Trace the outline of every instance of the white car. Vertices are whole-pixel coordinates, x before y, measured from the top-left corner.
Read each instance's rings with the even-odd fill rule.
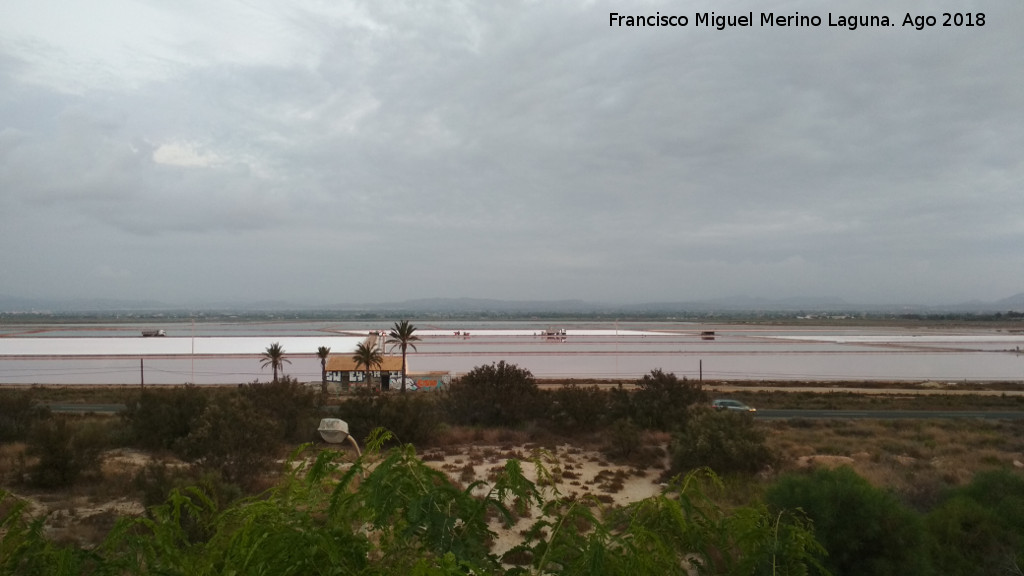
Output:
[[[718,410],[725,410],[743,412],[756,412],[756,409],[736,400],[724,399],[717,399],[712,402],[712,407]]]

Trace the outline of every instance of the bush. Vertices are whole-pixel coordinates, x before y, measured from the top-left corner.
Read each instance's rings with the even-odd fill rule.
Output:
[[[153,519],[154,508],[174,498],[175,494],[187,493],[196,489],[212,504],[202,509],[185,510],[180,514],[165,519],[174,522],[186,541],[193,544],[207,541],[210,536],[210,516],[213,511],[221,510],[242,499],[244,495],[242,489],[238,485],[227,482],[217,472],[191,467],[181,467],[171,466],[161,463],[151,463],[138,472],[133,479],[133,487],[142,493],[142,502],[146,510],[147,517]]]
[[[365,387],[355,387],[353,393],[340,402],[336,415],[348,423],[350,434],[360,442],[367,438],[372,431],[381,426],[381,407],[387,396]]]
[[[26,391],[0,391],[0,442],[22,441],[26,440],[33,423],[38,420],[47,418],[51,415],[49,408],[39,405],[32,399],[32,395]]]
[[[484,426],[515,426],[536,417],[537,400],[539,391],[532,374],[529,370],[502,361],[498,363],[477,367],[453,382],[444,394],[448,412],[453,423]]]
[[[1024,565],[1024,478],[1009,471],[1000,470],[979,474],[969,485],[951,492],[927,517],[926,522],[934,544],[935,566],[943,566],[943,573],[951,575],[986,575],[1012,572],[1009,568]]]
[[[251,488],[256,486],[266,472],[277,451],[279,434],[271,414],[258,408],[245,394],[235,394],[228,396],[220,396],[208,405],[196,422],[193,430],[183,442],[186,456],[206,468],[220,473],[224,480]]]
[[[380,435],[369,442],[364,456],[343,467],[338,454],[328,451],[292,462],[282,483],[261,495],[222,506],[205,486],[172,490],[165,504],[150,507],[145,518],[126,519],[102,544],[89,551],[57,549],[45,539],[41,519],[29,525],[22,507],[5,512],[2,491],[0,500],[0,574],[273,574],[277,575],[350,574],[488,575],[493,574],[628,574],[635,576],[682,574],[806,574],[808,565],[816,565],[820,550],[803,521],[786,514],[771,514],[765,507],[721,507],[701,492],[698,480],[687,479],[663,494],[601,513],[586,505],[549,494],[525,476],[520,462],[511,459],[492,481],[468,490],[451,482],[444,473],[426,465],[409,445],[380,453]],[[488,520],[496,518],[510,528],[530,506],[535,512],[522,544],[512,551],[523,567],[507,571],[491,548],[495,534]]]
[[[550,430],[563,434],[570,434],[590,433],[601,429],[609,424],[609,394],[595,386],[585,387],[570,384],[551,391],[541,392],[539,396],[539,405],[543,407],[546,425]]]
[[[317,410],[318,392],[299,383],[295,378],[284,376],[268,384],[254,382],[242,388],[242,393],[255,409],[268,415],[275,424],[277,437],[284,441],[299,442],[311,441],[315,432],[319,418]]]
[[[136,401],[128,403],[124,416],[129,425],[134,442],[140,447],[151,450],[171,450],[181,453],[183,448],[182,443],[190,434],[206,407],[211,390],[204,391],[193,385],[163,389],[146,389]]]
[[[656,368],[637,382],[637,389],[633,394],[633,417],[637,424],[648,429],[669,431],[685,423],[688,415],[689,408],[694,404],[706,402],[706,396],[699,382],[690,382],[685,379],[680,380],[672,373],[667,374]]]
[[[614,460],[628,459],[638,452],[641,446],[641,429],[628,419],[618,419],[607,429],[607,442],[603,450],[606,455]]]
[[[702,467],[708,467],[720,474],[742,473],[753,474],[774,462],[775,458],[770,449],[766,446],[763,432],[758,428],[754,419],[747,414],[727,411],[717,411],[707,408],[699,408],[694,410],[682,429],[674,434],[671,449],[672,473],[683,473]]]
[[[856,575],[931,574],[922,519],[914,512],[900,503],[894,495],[876,488],[847,467],[833,470],[819,468],[810,473],[783,477],[767,490],[765,499],[769,506],[780,511],[801,509],[813,523],[815,534],[828,553],[822,565],[834,576]]]
[[[429,444],[435,440],[441,427],[441,411],[438,400],[439,396],[432,393],[418,393],[414,394],[383,395],[378,416],[380,422],[373,428],[384,428],[392,432],[398,442],[417,445]]]
[[[339,405],[338,416],[348,423],[350,434],[362,443],[374,429],[383,428],[391,431],[398,442],[419,445],[428,444],[435,440],[442,424],[442,412],[438,394],[430,393],[380,394],[366,388],[362,388]]]
[[[98,472],[100,467],[100,455],[109,444],[107,436],[102,427],[95,423],[73,423],[63,416],[39,421],[33,426],[28,442],[27,455],[38,460],[28,468],[28,481],[37,487],[50,488],[66,487],[75,483],[84,474]]]
[[[46,518],[32,516],[28,503],[17,499],[4,490],[0,488],[0,575],[59,575],[99,574],[104,560],[92,551],[72,546],[58,545],[47,538],[43,525]]]

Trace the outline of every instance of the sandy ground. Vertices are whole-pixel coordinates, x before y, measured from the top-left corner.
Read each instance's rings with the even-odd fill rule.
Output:
[[[582,449],[568,444],[558,446],[553,450],[538,450],[528,445],[507,447],[487,446],[461,446],[458,452],[450,453],[440,450],[428,450],[420,456],[429,465],[445,473],[455,482],[466,485],[476,480],[482,480],[487,484],[476,491],[481,495],[491,486],[497,473],[501,471],[510,458],[518,459],[527,478],[541,486],[535,462],[538,458],[554,480],[554,485],[543,486],[545,497],[560,495],[577,499],[592,497],[607,505],[625,505],[645,499],[660,493],[662,487],[660,478],[666,462],[650,462],[651,466],[642,470],[632,466],[613,464],[596,451]],[[524,540],[521,534],[535,522],[539,511],[535,509],[507,529],[494,519],[491,527],[497,534],[492,551],[499,556]]]
[[[629,504],[661,493],[660,477],[665,465],[664,461],[651,462],[644,471],[631,466],[613,464],[596,451],[565,444],[552,449],[541,449],[528,445],[503,446],[489,445],[465,445],[424,451],[418,455],[428,465],[446,474],[457,484],[464,486],[479,480],[485,483],[474,492],[480,496],[492,486],[496,477],[511,457],[519,460],[527,478],[540,486],[535,460],[539,459],[555,483],[542,487],[546,499],[558,494],[579,499],[590,497],[608,505]],[[142,504],[128,497],[104,498],[93,495],[32,492],[15,494],[29,503],[29,514],[35,517],[46,516],[45,529],[49,537],[61,541],[76,541],[82,544],[98,541],[119,517],[144,514]],[[126,449],[109,451],[104,457],[103,466],[106,475],[129,477],[151,461],[151,456],[144,452]],[[534,508],[510,527],[504,527],[496,517],[492,522],[492,529],[497,533],[492,551],[500,555],[523,541],[522,533],[536,521],[539,511]]]

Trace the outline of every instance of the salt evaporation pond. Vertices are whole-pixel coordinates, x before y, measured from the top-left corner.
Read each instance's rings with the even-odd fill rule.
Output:
[[[411,371],[447,371],[457,376],[481,365],[503,360],[528,369],[539,378],[636,378],[656,368],[684,377],[714,380],[821,380],[987,381],[1024,382],[1024,334],[987,330],[907,329],[903,328],[765,327],[658,322],[601,323],[576,321],[555,327],[531,322],[455,322],[415,323],[421,338],[409,359]],[[141,338],[141,330],[154,327],[119,323],[99,325],[24,325],[0,327],[0,384],[137,384],[144,379],[146,384],[226,384],[269,380],[271,371],[260,367],[260,356],[270,343],[280,343],[291,363],[285,365],[285,372],[301,381],[320,381],[320,363],[315,354],[318,347],[329,346],[334,354],[349,354],[370,331],[386,331],[391,324],[359,323],[240,323],[175,324],[166,327],[167,337]]]

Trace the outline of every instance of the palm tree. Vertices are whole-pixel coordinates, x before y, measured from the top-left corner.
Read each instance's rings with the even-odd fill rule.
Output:
[[[414,341],[419,341],[420,337],[413,335],[417,328],[406,320],[399,322],[395,322],[394,326],[388,335],[389,340],[393,347],[398,345],[402,352],[402,372],[401,391],[403,394],[406,390],[406,379],[407,373],[406,362],[407,348],[411,347],[415,352],[416,348]]]
[[[372,388],[372,371],[375,367],[379,369],[383,362],[383,357],[379,348],[375,344],[369,345],[365,342],[357,344],[353,357],[357,368],[362,366],[366,375],[368,386]]]
[[[320,346],[317,351],[317,355],[320,360],[322,369],[321,398],[321,402],[323,402],[327,395],[327,374],[326,365],[328,357],[330,353],[330,347]]]
[[[284,351],[280,344],[276,342],[269,346],[263,354],[261,366],[263,368],[271,366],[273,370],[273,382],[277,383],[279,370],[283,371],[283,363],[292,363],[284,357]]]

